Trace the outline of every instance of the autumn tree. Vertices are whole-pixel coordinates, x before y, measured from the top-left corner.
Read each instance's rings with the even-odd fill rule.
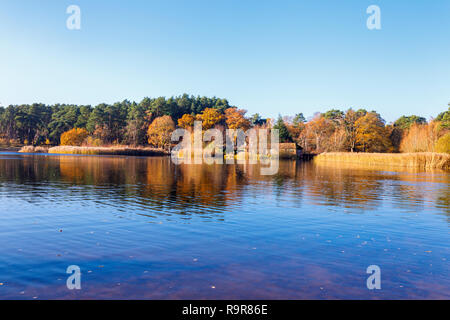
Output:
[[[240,110],[236,108],[229,108],[225,110],[225,120],[228,127],[228,128],[233,129],[241,129],[245,131],[246,130],[250,127],[250,121],[247,119],[245,117],[246,110]]]
[[[433,152],[439,137],[439,122],[433,121],[428,124],[413,124],[409,129],[403,138],[400,145],[400,152]]]
[[[179,119],[178,120],[178,126],[185,129],[190,129],[194,125],[195,117],[190,114],[185,114]]]
[[[223,116],[218,109],[212,108],[206,108],[202,113],[197,115],[196,120],[198,120],[202,122],[202,126],[203,130],[207,130],[213,127],[222,121],[224,117]]]
[[[438,139],[435,146],[435,152],[444,153],[449,153],[450,155],[450,132],[447,133]]]
[[[345,128],[345,114],[343,111],[336,109],[332,109],[322,114],[322,117],[327,120],[330,127],[327,133],[326,139],[322,145],[323,149],[327,151],[346,151],[347,132]]]
[[[363,116],[367,113],[365,109],[360,109],[356,111],[351,108],[346,111],[346,112],[344,116],[344,121],[343,123],[345,128],[347,141],[346,141],[348,148],[349,151],[354,152],[356,148],[357,140],[357,129],[356,124],[357,120]]]
[[[75,128],[63,133],[61,136],[61,145],[64,146],[81,146],[85,139],[88,137],[89,133],[85,129],[79,128]]]
[[[302,139],[301,133],[305,128],[305,123],[306,121],[302,113],[297,113],[293,118],[291,122],[287,123],[286,124],[286,125],[291,136],[294,142],[301,146],[304,145]]]
[[[374,112],[368,112],[367,114],[360,118],[355,122],[356,132],[356,142],[361,151],[366,152],[384,152],[391,151],[392,147],[391,143],[389,139],[389,133],[385,126],[385,122],[380,116],[380,115]]]
[[[166,116],[159,117],[153,120],[151,124],[148,129],[148,141],[150,145],[156,146],[160,148],[165,148],[169,146],[171,141],[171,134],[175,129],[175,125],[171,117],[166,115]]]
[[[314,118],[306,124],[304,132],[301,133],[304,137],[304,149],[314,150],[317,152],[327,151],[325,146],[328,139],[334,131],[334,127],[331,121],[323,117],[322,114],[319,113],[314,116]]]
[[[329,137],[326,144],[325,145],[327,149],[327,151],[333,151],[338,152],[347,151],[346,146],[347,138],[347,134],[344,127],[342,126],[335,126],[333,131],[331,135]]]

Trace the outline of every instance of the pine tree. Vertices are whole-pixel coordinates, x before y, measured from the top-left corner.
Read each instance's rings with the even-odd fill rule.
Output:
[[[277,121],[273,127],[273,129],[278,129],[279,131],[279,139],[281,143],[290,142],[292,142],[292,138],[289,132],[287,127],[284,122],[280,114],[279,117]]]

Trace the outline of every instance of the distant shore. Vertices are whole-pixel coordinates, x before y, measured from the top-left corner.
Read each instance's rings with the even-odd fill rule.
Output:
[[[342,163],[375,166],[389,166],[415,168],[438,169],[450,170],[450,154],[444,153],[361,153],[339,152],[317,154],[316,156],[306,155],[303,157],[298,153],[296,157],[291,154],[287,158],[286,155],[282,158],[300,159],[309,160],[313,159],[314,162],[319,164],[326,163],[331,163],[335,164]],[[36,147],[30,146],[25,146],[20,149],[16,148],[12,148],[3,151],[17,151],[23,153],[38,153],[61,154],[92,155],[115,155],[138,156],[163,156],[170,155],[169,151],[161,149],[146,147],[114,146],[106,147],[89,147],[67,146],[57,146],[53,147],[41,146]]]
[[[318,155],[314,158],[314,162],[319,163],[349,163],[375,166],[379,165],[386,166],[394,166],[414,168],[439,169],[450,170],[450,154],[442,153],[431,153],[433,152],[425,153],[361,153],[339,152],[334,153],[323,153]]]

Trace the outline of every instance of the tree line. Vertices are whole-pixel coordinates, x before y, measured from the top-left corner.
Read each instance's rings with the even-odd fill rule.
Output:
[[[351,108],[345,111],[332,109],[324,113],[318,113],[307,122],[301,113],[293,117],[279,117],[274,127],[280,128],[280,140],[296,142],[306,151],[315,153],[328,152],[445,152],[450,153],[450,108],[446,111],[441,113],[429,121],[422,117],[415,115],[401,117],[394,122],[389,124],[375,111],[368,111],[364,109],[355,110]]]
[[[258,114],[246,117],[246,111],[233,106],[225,99],[195,96],[184,95],[173,97],[145,98],[139,103],[126,100],[112,104],[100,104],[94,107],[87,105],[71,105],[59,104],[53,105],[37,104],[0,107],[0,144],[46,145],[83,145],[94,146],[120,144],[139,146],[149,144],[156,147],[166,147],[170,142],[170,133],[177,127],[191,129],[196,120],[202,122],[203,129],[215,128],[222,129],[274,128],[279,130],[281,142],[294,142],[306,152],[315,153],[335,151],[364,152],[450,152],[450,108],[429,121],[419,115],[403,116],[388,125],[378,112],[350,108],[345,111],[333,109],[323,113],[317,113],[310,119],[306,120],[302,113],[291,116],[279,116],[277,120],[264,119]]]
[[[5,108],[0,106],[0,136],[3,142],[15,141],[20,144],[40,145],[45,144],[55,145],[60,144],[61,134],[75,128],[85,129],[92,136],[99,140],[104,144],[120,144],[143,145],[147,143],[147,130],[150,123],[156,118],[167,115],[176,121],[185,114],[197,114],[208,108],[213,108],[222,112],[226,109],[231,107],[227,99],[189,96],[185,94],[181,96],[168,98],[163,97],[153,98],[145,98],[138,103],[126,100],[112,104],[100,104],[94,107],[87,105],[68,105],[64,104],[48,105],[43,104],[21,105],[12,105]]]

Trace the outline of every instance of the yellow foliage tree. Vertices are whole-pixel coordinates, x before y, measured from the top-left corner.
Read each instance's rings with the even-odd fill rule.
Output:
[[[149,127],[148,132],[148,141],[150,145],[156,146],[160,148],[165,148],[170,145],[171,139],[171,133],[175,130],[175,126],[174,122],[170,116],[166,115],[166,116],[159,117],[154,120]]]
[[[223,115],[216,109],[210,108],[206,108],[202,113],[197,115],[197,120],[203,121],[202,122],[202,126],[203,130],[207,130],[211,128],[218,123],[223,120]]]
[[[97,138],[90,136],[82,143],[86,146],[93,147],[98,147],[102,145],[102,141],[98,138]]]
[[[84,140],[88,137],[88,133],[85,129],[79,128],[75,128],[63,133],[61,136],[61,145],[64,146],[81,146]]]
[[[182,128],[187,129],[191,128],[194,124],[195,119],[194,116],[193,116],[189,114],[184,114],[178,121],[178,126]]]
[[[385,126],[384,122],[378,114],[374,112],[368,112],[367,114],[361,117],[355,122],[356,134],[356,142],[360,150],[364,152],[385,152],[392,151],[392,145],[389,139],[389,130]]]
[[[245,117],[246,110],[239,110],[236,108],[229,108],[225,110],[225,120],[228,127],[228,128],[233,129],[238,129],[247,130],[250,126],[250,121],[247,119]]]
[[[435,151],[441,153],[449,153],[450,155],[450,132],[447,133],[438,139],[435,146]]]

